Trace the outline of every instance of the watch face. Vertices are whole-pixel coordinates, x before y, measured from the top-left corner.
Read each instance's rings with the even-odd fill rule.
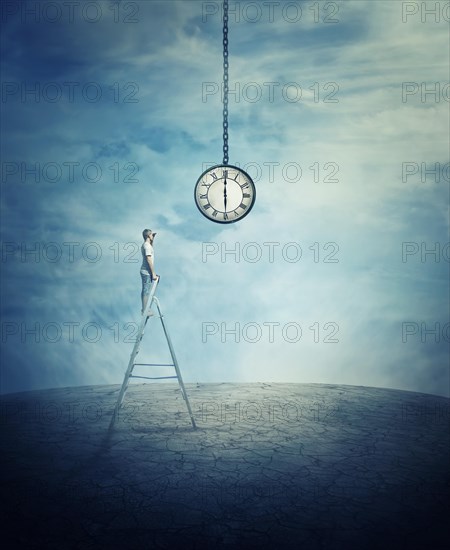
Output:
[[[204,172],[197,181],[195,188],[195,202],[200,211],[204,216],[213,221],[219,223],[233,223],[245,217],[251,210],[255,201],[256,195],[256,191],[255,186],[251,178],[246,172],[239,168],[231,165],[218,165],[210,168]]]

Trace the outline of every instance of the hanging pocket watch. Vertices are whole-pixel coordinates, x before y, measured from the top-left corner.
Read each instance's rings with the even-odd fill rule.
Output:
[[[228,56],[228,0],[223,0],[223,164],[214,166],[204,171],[198,179],[195,186],[194,195],[196,204],[201,213],[210,220],[219,223],[233,223],[245,217],[253,207],[256,196],[256,188],[250,176],[242,169],[228,164],[229,155],[228,136],[228,71],[229,67]]]
[[[256,196],[256,191],[255,186],[250,176],[243,170],[235,166],[223,164],[211,167],[204,172],[198,179],[195,188],[195,202],[201,213],[210,220],[220,223],[230,223],[238,221],[247,215],[253,206]]]

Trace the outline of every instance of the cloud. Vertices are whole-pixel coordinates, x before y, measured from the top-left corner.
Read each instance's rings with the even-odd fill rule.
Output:
[[[447,27],[411,18],[403,24],[400,3],[337,2],[339,23],[325,24],[305,5],[298,23],[288,23],[281,9],[253,24],[242,17],[230,23],[230,161],[244,167],[256,181],[257,197],[253,212],[241,222],[224,227],[210,223],[199,214],[193,200],[194,184],[207,165],[222,161],[221,22],[218,13],[204,19],[203,2],[139,2],[138,23],[116,23],[108,3],[100,3],[104,16],[101,21],[22,22],[20,16],[11,17],[5,25],[3,70],[11,92],[2,104],[3,133],[2,226],[3,392],[44,387],[122,382],[140,309],[140,246],[143,227],[157,229],[156,264],[161,276],[160,297],[186,381],[238,381],[326,382],[381,386],[448,394],[448,344],[441,332],[448,319],[448,171],[448,102],[444,96],[423,95],[422,83],[448,83],[448,64],[442,54],[448,42]],[[155,326],[146,353],[165,356],[165,345]],[[439,343],[429,334],[422,343],[422,324],[441,327]],[[416,323],[419,331],[402,341],[404,323]],[[439,162],[440,180],[422,172]],[[404,82],[417,83],[412,92],[405,96]],[[38,82],[38,99],[26,91]],[[59,101],[48,100],[56,89],[62,91]],[[439,242],[438,254],[426,253]]]

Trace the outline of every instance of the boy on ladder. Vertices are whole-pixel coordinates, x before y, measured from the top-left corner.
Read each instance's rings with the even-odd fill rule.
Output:
[[[158,299],[154,296],[156,288],[160,278],[155,272],[154,267],[154,253],[153,244],[156,233],[149,229],[144,229],[143,234],[144,242],[141,248],[142,252],[143,260],[140,271],[142,282],[142,290],[141,294],[142,306],[142,314],[143,316],[148,305],[149,309],[146,318],[142,317],[138,334],[131,353],[127,368],[110,423],[109,430],[111,430],[119,413],[121,407],[131,378],[139,378],[152,380],[169,379],[177,378],[182,395],[187,407],[193,428],[196,428],[195,419],[188,398],[174,350],[165,321],[163,317]],[[136,363],[135,360],[139,352],[140,347],[148,317],[154,315],[150,310],[152,303],[148,304],[150,299],[156,303],[158,314],[171,356],[173,362],[168,364],[166,363]],[[134,366],[143,367],[174,367],[176,374],[167,376],[152,376],[133,375]]]
[[[155,273],[154,264],[154,249],[153,244],[156,233],[155,233],[150,229],[144,229],[143,234],[144,243],[141,247],[141,251],[143,260],[140,270],[142,285],[141,297],[142,307],[141,314],[143,314],[147,304],[152,282],[160,277]],[[149,311],[148,316],[152,315],[152,311]]]

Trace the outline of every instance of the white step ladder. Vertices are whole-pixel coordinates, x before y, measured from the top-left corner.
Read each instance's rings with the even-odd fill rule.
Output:
[[[188,398],[174,350],[161,309],[160,303],[155,294],[159,279],[157,279],[153,282],[147,304],[142,315],[135,344],[132,351],[117,402],[115,406],[109,428],[111,430],[121,407],[131,378],[139,378],[152,380],[177,378],[183,398],[186,404],[193,428],[196,429],[196,424]],[[146,326],[149,319],[148,314],[151,310],[153,303],[156,304],[158,313],[167,342],[173,363],[136,363],[135,360],[140,348],[140,345],[144,335]],[[133,375],[133,370],[135,366],[146,367],[174,367],[176,374],[171,376],[158,376],[154,377]]]

